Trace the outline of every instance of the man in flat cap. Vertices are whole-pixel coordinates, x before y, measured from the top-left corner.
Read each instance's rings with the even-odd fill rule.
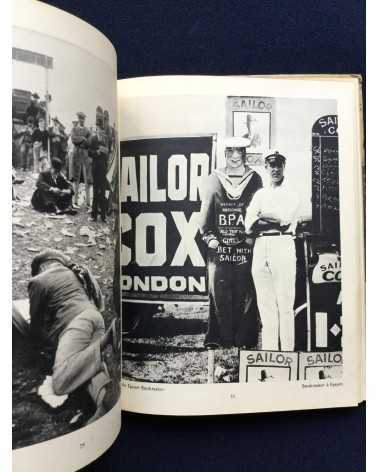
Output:
[[[262,187],[262,179],[257,173],[246,166],[246,148],[251,144],[247,138],[233,137],[224,140],[226,167],[214,171],[208,178],[205,188],[207,192],[202,202],[199,223],[200,230],[202,237],[208,248],[208,262],[209,318],[208,329],[205,340],[205,346],[210,348],[238,346],[254,346],[257,339],[257,309],[254,303],[254,290],[250,271],[251,261],[251,248],[246,241],[244,227],[244,219],[246,209],[253,199],[256,191]]]
[[[294,351],[295,342],[294,306],[296,274],[296,256],[294,240],[299,213],[300,200],[297,194],[288,187],[284,174],[285,173],[286,157],[276,152],[265,157],[265,167],[270,177],[270,185],[259,190],[248,207],[245,222],[246,233],[252,235],[256,240],[254,246],[252,265],[252,275],[256,289],[258,306],[262,324],[262,350],[271,350]]]
[[[78,207],[79,188],[81,175],[82,173],[84,179],[86,198],[86,205],[89,210],[91,204],[90,199],[90,190],[92,183],[92,178],[91,161],[88,155],[89,139],[91,134],[89,129],[85,125],[85,121],[86,115],[82,112],[77,112],[78,124],[72,128],[71,135],[71,139],[74,146],[74,150],[72,158],[72,179],[74,183],[74,205]]]
[[[66,395],[85,385],[94,402],[96,410],[89,422],[94,421],[108,411],[115,403],[113,385],[103,358],[104,351],[109,344],[118,351],[118,344],[115,320],[106,331],[102,312],[103,308],[103,296],[96,280],[90,271],[85,267],[74,263],[60,251],[48,249],[35,256],[31,265],[32,277],[28,285],[30,305],[30,335],[35,344],[52,353],[54,357],[52,372],[52,384],[55,395]]]

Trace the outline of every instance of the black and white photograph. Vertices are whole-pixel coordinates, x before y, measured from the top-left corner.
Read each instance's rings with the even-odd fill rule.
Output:
[[[259,97],[251,92],[251,96],[183,95],[165,97],[131,98],[128,102],[130,116],[144,116],[142,137],[130,123],[127,139],[121,139],[121,273],[123,336],[123,378],[130,381],[169,384],[288,382],[342,378],[342,313],[339,190],[338,119],[337,100],[309,98]],[[156,110],[167,110],[163,119]]]
[[[120,291],[115,278],[118,212],[118,148],[115,80],[114,73],[107,65],[86,49],[42,33],[14,26],[12,54],[13,79],[12,102],[12,169],[13,297],[13,449],[19,449],[59,437],[91,424],[111,411],[120,398],[120,328],[119,305],[112,296]]]

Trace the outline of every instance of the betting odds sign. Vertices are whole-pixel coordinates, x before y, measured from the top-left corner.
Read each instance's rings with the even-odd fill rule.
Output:
[[[338,126],[338,115],[325,115],[316,120],[312,128],[312,222],[313,226],[312,243],[312,251],[315,259],[310,263],[311,321],[311,350],[327,351],[334,352],[342,349],[342,275],[340,245],[339,183]]]
[[[154,302],[191,301],[207,301],[207,288],[205,254],[198,227],[198,215],[200,210],[202,185],[204,180],[214,168],[215,135],[200,136],[156,138],[129,140],[121,142],[121,183],[120,187],[121,209],[121,277],[122,297],[124,301]]]
[[[297,380],[298,362],[298,353],[294,352],[266,351],[250,351],[240,350],[239,369],[239,382],[247,383],[252,382],[288,381],[293,381]]]
[[[337,115],[327,115],[318,119],[314,124],[312,130],[312,209],[313,228],[315,233],[328,237],[328,240],[339,244],[340,234],[339,201],[339,170],[338,147],[338,122]]]

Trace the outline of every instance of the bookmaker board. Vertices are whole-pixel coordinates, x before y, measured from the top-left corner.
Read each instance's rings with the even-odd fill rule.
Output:
[[[239,381],[248,383],[253,382],[290,381],[328,381],[334,379],[342,379],[343,356],[341,351],[323,352],[290,352],[268,351],[253,351],[241,350],[239,354]]]

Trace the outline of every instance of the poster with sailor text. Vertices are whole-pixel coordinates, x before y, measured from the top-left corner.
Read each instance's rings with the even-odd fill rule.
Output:
[[[168,301],[207,301],[206,263],[197,220],[201,202],[201,187],[204,180],[214,168],[214,134],[209,136],[167,137],[121,141],[121,242],[121,276],[122,300],[127,301],[161,302]]]

